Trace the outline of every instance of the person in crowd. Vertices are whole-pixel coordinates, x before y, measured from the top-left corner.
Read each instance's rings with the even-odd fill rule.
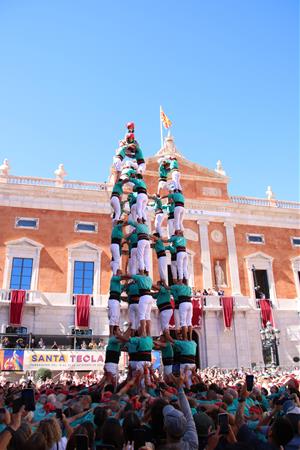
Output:
[[[168,280],[167,260],[166,251],[164,244],[158,233],[154,233],[151,237],[151,238],[154,242],[152,245],[155,251],[157,257],[159,274],[160,276],[160,280],[167,284]]]
[[[152,281],[151,277],[147,275],[142,271],[140,271],[139,274],[131,275],[131,279],[138,285],[139,291],[139,295],[140,297],[138,306],[139,314],[140,328],[140,332],[141,336],[151,336],[151,311],[153,302],[153,298],[151,294],[152,285]]]
[[[170,161],[167,159],[161,159],[159,162],[158,176],[158,180],[157,195],[159,197],[161,193],[162,190],[167,187],[167,179],[170,172]]]
[[[148,276],[150,269],[150,249],[151,251],[150,245],[149,228],[147,224],[140,221],[136,222],[128,220],[128,224],[135,228],[137,236],[137,267],[139,272],[143,272]]]
[[[175,247],[176,251],[176,260],[178,277],[178,281],[182,282],[184,280],[189,280],[188,261],[188,255],[186,251],[186,239],[184,236],[182,231],[178,231],[177,233],[172,236],[167,241],[163,240],[163,242],[169,242]]]
[[[177,282],[177,291],[179,307],[179,317],[182,337],[185,340],[189,339],[190,341],[192,338],[192,316],[193,312],[191,300],[192,295],[191,288],[187,284],[187,282],[183,283]]]
[[[162,236],[163,232],[162,231],[162,225],[165,217],[164,214],[164,206],[161,199],[159,195],[155,195],[151,197],[154,201],[152,204],[151,202],[148,204],[154,208],[155,218],[154,224],[155,232],[159,234],[159,236]]]
[[[171,341],[169,326],[170,321],[173,314],[173,309],[171,303],[171,289],[164,283],[166,282],[159,280],[156,285],[151,288],[158,291],[151,296],[156,300],[157,306],[159,310],[159,314],[161,329],[163,334],[168,341]]]
[[[174,156],[170,156],[169,160],[170,162],[170,169],[171,173],[172,181],[174,185],[174,192],[177,192],[182,193],[182,187],[180,183],[180,174],[178,161],[176,157]]]
[[[134,282],[128,282],[124,287],[127,297],[121,296],[122,300],[127,301],[128,305],[128,317],[131,328],[131,335],[134,337],[138,330],[140,322],[139,313],[139,301],[140,297],[138,284]]]

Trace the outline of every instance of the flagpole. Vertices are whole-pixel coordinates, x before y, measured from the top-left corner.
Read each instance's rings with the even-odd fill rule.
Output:
[[[162,109],[161,105],[160,108],[160,126],[161,142],[161,148],[163,148],[163,127],[161,115]]]

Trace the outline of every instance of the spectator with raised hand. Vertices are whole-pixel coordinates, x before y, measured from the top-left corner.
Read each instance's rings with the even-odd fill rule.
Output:
[[[172,447],[167,446],[162,448],[177,448],[183,450],[187,450],[198,449],[198,438],[195,424],[189,403],[185,395],[183,387],[184,383],[184,376],[180,375],[179,377],[172,376],[173,382],[177,388],[177,394],[180,407],[180,411],[174,408],[174,406],[170,405],[165,406],[163,410],[164,424],[167,436],[167,444],[172,444]]]

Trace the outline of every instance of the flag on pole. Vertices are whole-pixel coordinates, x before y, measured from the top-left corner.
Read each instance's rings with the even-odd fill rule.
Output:
[[[160,110],[161,121],[165,129],[169,129],[171,127],[172,123],[168,117],[166,115],[162,109],[161,107]]]

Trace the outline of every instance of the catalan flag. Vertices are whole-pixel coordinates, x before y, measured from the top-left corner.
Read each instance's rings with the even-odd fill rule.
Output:
[[[160,110],[161,121],[165,129],[169,129],[171,127],[172,123],[168,117],[166,115],[162,109],[161,107]]]

